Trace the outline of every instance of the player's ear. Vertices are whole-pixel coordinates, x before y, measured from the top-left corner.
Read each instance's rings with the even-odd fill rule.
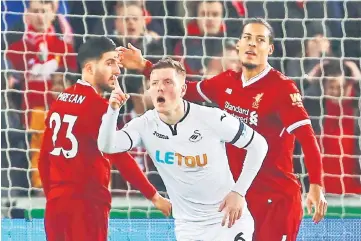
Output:
[[[269,50],[268,55],[272,55],[274,51],[274,44],[271,44],[269,48]]]
[[[93,64],[90,62],[89,62],[85,64],[85,69],[87,73],[92,74],[93,74],[94,70],[93,69]]]
[[[187,87],[186,83],[185,85],[184,83],[181,88],[181,97],[183,98],[186,93]]]

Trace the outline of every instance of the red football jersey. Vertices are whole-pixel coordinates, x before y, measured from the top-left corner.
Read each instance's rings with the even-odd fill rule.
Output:
[[[238,73],[231,71],[227,71],[211,79],[198,82],[188,82],[188,91],[185,98],[195,101],[201,101],[200,97],[207,101],[211,101],[218,104],[219,107],[239,118],[265,137],[269,146],[269,150],[263,165],[259,173],[253,183],[249,191],[249,196],[254,192],[268,192],[295,193],[300,190],[300,185],[294,172],[293,165],[293,152],[295,139],[292,131],[298,127],[303,125],[310,124],[309,117],[302,104],[301,96],[294,82],[286,77],[278,71],[268,66],[263,72],[246,82],[242,82],[242,73]],[[246,152],[246,151],[227,144],[227,152],[231,169],[235,179],[239,178]]]
[[[111,198],[108,188],[110,179],[110,163],[97,148],[97,138],[102,116],[106,111],[108,105],[106,100],[102,98],[90,84],[84,81],[79,80],[76,84],[61,93],[53,104],[48,114],[46,121],[46,129],[44,134],[43,145],[40,153],[39,170],[42,180],[45,193],[48,201],[61,196],[79,196],[110,204]]]

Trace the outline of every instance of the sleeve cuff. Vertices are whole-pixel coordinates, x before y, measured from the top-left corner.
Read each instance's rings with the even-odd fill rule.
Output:
[[[234,186],[232,189],[232,191],[237,193],[243,197],[245,197],[246,193],[246,191],[244,189],[246,188]]]
[[[311,178],[310,174],[309,176],[309,180],[310,184],[316,184],[322,186],[324,186],[322,180],[322,178],[317,176],[318,177],[313,177]]]

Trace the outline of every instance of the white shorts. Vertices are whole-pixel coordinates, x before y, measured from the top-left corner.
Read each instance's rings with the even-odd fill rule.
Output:
[[[227,223],[225,226],[221,226],[221,220],[219,223],[208,225],[199,225],[192,223],[176,223],[176,228],[175,232],[177,241],[252,241],[252,238],[254,230],[254,221],[248,209],[245,209],[240,219],[236,221],[234,225],[230,228],[228,228]],[[192,226],[193,231],[188,227]]]

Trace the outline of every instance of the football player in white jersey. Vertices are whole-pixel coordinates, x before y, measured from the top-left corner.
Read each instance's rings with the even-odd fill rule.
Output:
[[[182,99],[186,91],[185,79],[186,75],[183,67],[180,63],[169,58],[165,58],[154,65],[150,77],[149,93],[155,108],[132,120],[121,130],[116,130],[119,109],[125,102],[129,96],[123,93],[118,83],[111,95],[107,112],[103,116],[98,138],[98,148],[105,153],[125,152],[142,142],[146,148],[165,184],[172,206],[172,210],[175,221],[175,231],[177,240],[182,241],[251,241],[254,229],[254,222],[244,198],[249,187],[260,169],[268,149],[267,141],[259,134],[235,117],[219,109],[202,106],[188,102]],[[226,141],[238,147],[247,149],[247,154],[242,172],[236,184],[233,180],[228,164],[225,146]]]

